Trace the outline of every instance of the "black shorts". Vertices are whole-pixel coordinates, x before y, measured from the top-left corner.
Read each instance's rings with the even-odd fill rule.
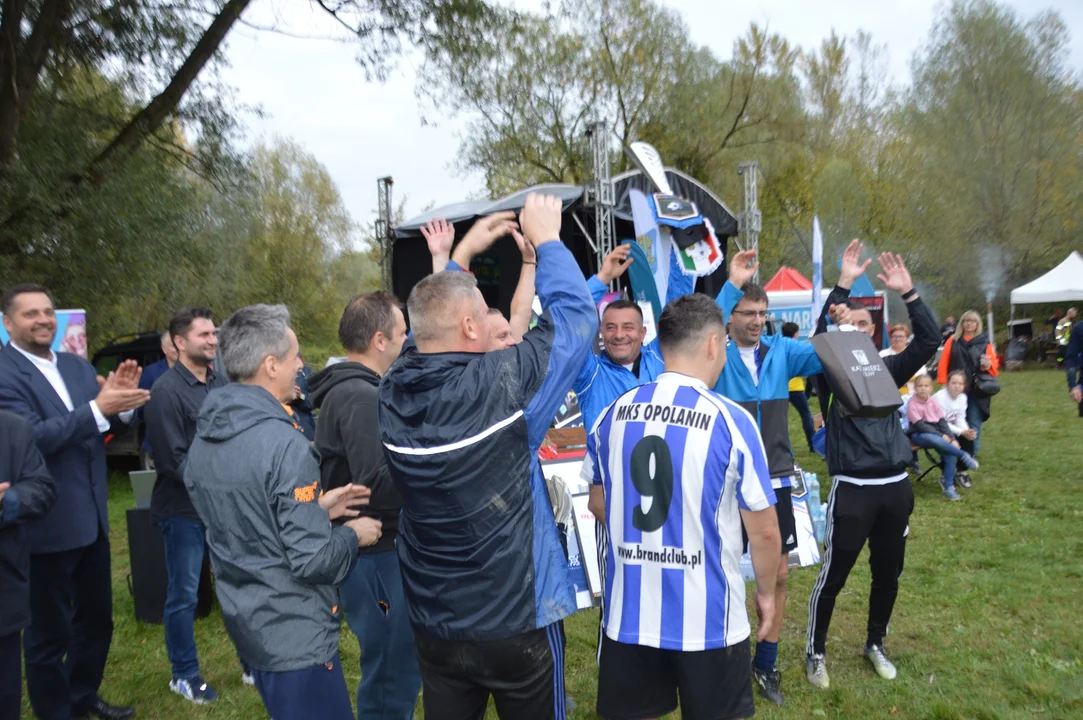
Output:
[[[491,694],[500,717],[527,720],[565,720],[566,716],[563,660],[565,639],[562,621],[544,628],[501,640],[479,642],[443,640],[416,633],[415,643],[423,685],[424,716],[428,720],[482,720]]]
[[[697,652],[675,651],[622,643],[603,635],[600,653],[597,711],[605,720],[640,720],[660,717],[677,709],[679,693],[681,717],[687,720],[726,720],[751,717],[755,711],[751,675],[750,644],[748,639],[729,647]]]
[[[781,540],[781,555],[787,555],[798,547],[796,525],[792,501],[792,488],[787,487],[773,489],[776,495],[776,510]],[[742,534],[744,546],[744,552],[748,553],[748,540],[746,532],[742,525]]]

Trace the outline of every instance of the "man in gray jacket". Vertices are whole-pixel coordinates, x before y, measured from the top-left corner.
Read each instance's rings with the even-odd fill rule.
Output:
[[[347,576],[360,546],[374,545],[381,533],[380,520],[358,517],[357,506],[368,503],[369,489],[347,485],[321,495],[318,455],[304,436],[296,431],[282,404],[294,396],[294,379],[299,368],[298,345],[285,306],[254,305],[237,310],[220,328],[219,345],[221,365],[233,383],[208,397],[201,408],[197,429],[184,469],[184,481],[193,504],[204,525],[216,577],[216,589],[226,627],[241,656],[251,664],[255,681],[269,714],[277,720],[343,720],[354,717],[338,657],[340,623],[335,586]],[[332,518],[355,517],[340,526],[331,526]]]

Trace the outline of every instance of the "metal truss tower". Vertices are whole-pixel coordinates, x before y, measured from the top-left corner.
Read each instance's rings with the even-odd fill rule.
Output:
[[[738,175],[743,176],[743,206],[738,218],[738,230],[744,241],[738,240],[737,244],[742,251],[753,250],[758,250],[758,240],[762,227],[762,215],[758,207],[758,162],[748,161],[738,164]],[[759,275],[758,270],[752,280],[755,284],[759,282]]]
[[[378,246],[382,288],[388,292],[392,292],[391,267],[394,241],[393,214],[391,200],[392,187],[394,182],[392,177],[388,176],[378,179],[378,216],[375,227],[375,233]]]
[[[609,134],[607,123],[603,120],[591,122],[587,129],[587,137],[591,147],[594,175],[592,187],[588,187],[588,199],[595,212],[595,236],[593,245],[597,255],[597,261],[599,269],[605,257],[615,246],[613,218],[614,192],[610,169]]]

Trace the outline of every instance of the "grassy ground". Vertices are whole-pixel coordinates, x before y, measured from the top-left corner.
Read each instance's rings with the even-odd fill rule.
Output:
[[[885,683],[874,675],[861,658],[869,578],[867,564],[860,559],[837,603],[827,647],[832,686],[827,692],[815,691],[804,679],[804,638],[808,598],[816,569],[797,570],[791,575],[790,598],[779,658],[788,705],[782,710],[757,702],[758,717],[994,719],[998,718],[1083,718],[1083,634],[1078,617],[1083,605],[1083,544],[1080,540],[1083,511],[1083,423],[1068,400],[1061,373],[1038,371],[1006,376],[983,438],[982,466],[961,503],[945,503],[932,476],[915,488],[916,499],[906,565],[890,635],[885,644],[900,671],[897,680]],[[169,667],[160,627],[136,622],[126,583],[129,566],[124,510],[133,504],[125,478],[116,477],[111,488],[115,635],[102,693],[108,700],[135,704],[140,718],[223,718],[247,720],[266,717],[255,690],[241,685],[239,668],[217,612],[196,624],[197,641],[205,676],[221,693],[217,704],[197,709],[168,692]],[[596,613],[581,613],[568,621],[567,688],[579,706],[573,718],[594,718]],[[348,686],[355,688],[359,679],[357,641],[345,628],[341,642]],[[821,460],[799,452],[801,465],[825,478],[826,470]],[[804,446],[794,413],[791,432],[797,447]]]

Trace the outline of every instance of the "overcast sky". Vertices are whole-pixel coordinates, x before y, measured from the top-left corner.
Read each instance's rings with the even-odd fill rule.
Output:
[[[377,177],[394,176],[394,204],[406,196],[408,217],[431,203],[442,206],[484,190],[480,176],[462,176],[454,170],[459,134],[465,122],[454,118],[423,126],[414,90],[415,58],[402,58],[386,83],[367,82],[350,44],[316,39],[299,39],[239,26],[230,36],[226,54],[230,66],[223,75],[236,90],[238,102],[263,108],[265,118],[248,117],[251,142],[277,135],[292,138],[328,168],[355,220],[366,223],[375,217]],[[928,0],[835,0],[815,3],[804,0],[763,0],[756,2],[705,0],[663,0],[664,4],[682,13],[696,42],[707,45],[721,58],[729,57],[734,39],[744,33],[751,22],[758,22],[803,48],[816,47],[832,30],[848,36],[863,28],[880,44],[887,44],[890,73],[896,83],[908,83],[910,59],[928,35],[938,3]],[[294,33],[324,37],[343,35],[325,13],[297,0],[267,0],[253,4],[243,19],[258,26],[277,25]],[[1083,0],[1012,0],[1008,3],[1026,19],[1049,7],[1058,11],[1072,33],[1071,66],[1083,72]],[[520,7],[538,7],[539,0],[518,0]],[[725,197],[735,208],[738,199]]]

